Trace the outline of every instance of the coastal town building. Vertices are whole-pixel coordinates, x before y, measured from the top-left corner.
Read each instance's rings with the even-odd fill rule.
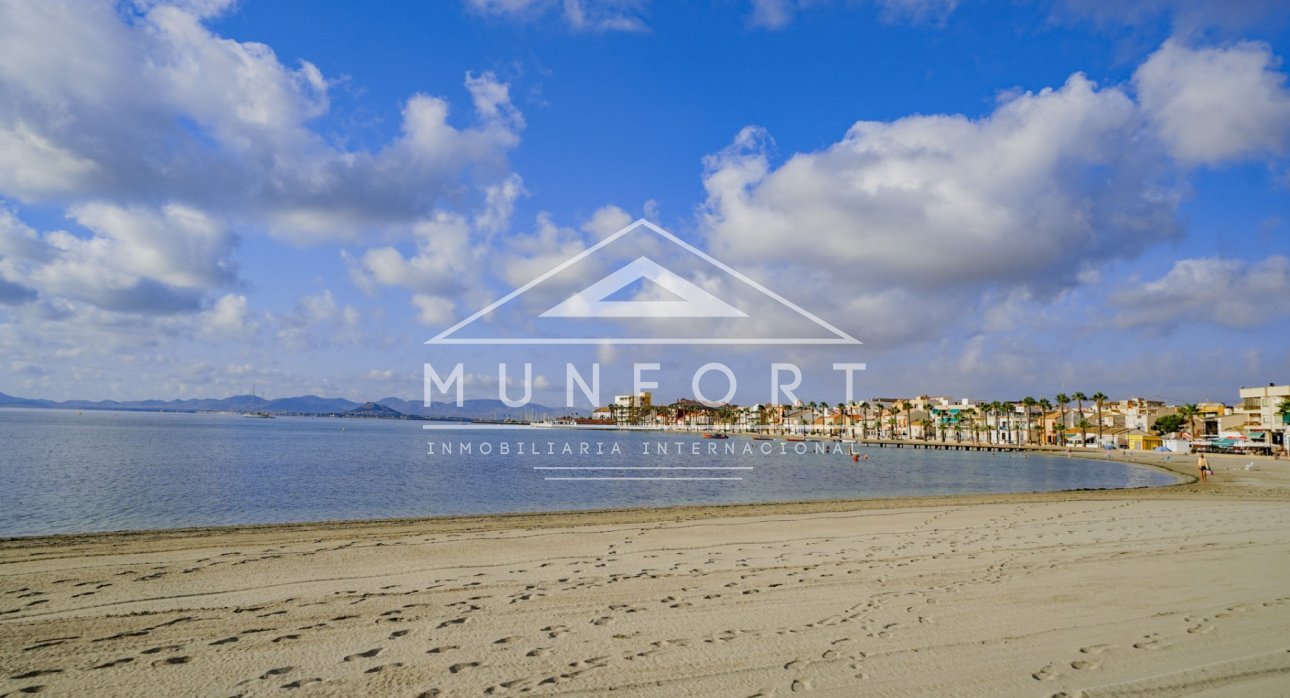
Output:
[[[1249,441],[1265,445],[1270,449],[1284,449],[1287,443],[1287,433],[1290,429],[1290,413],[1286,412],[1283,406],[1290,400],[1290,385],[1270,384],[1264,387],[1243,387],[1239,389],[1240,403],[1234,407],[1234,413],[1242,418],[1242,424],[1237,427]]]

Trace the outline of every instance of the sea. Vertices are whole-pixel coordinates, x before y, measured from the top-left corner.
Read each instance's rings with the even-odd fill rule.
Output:
[[[636,431],[488,427],[405,420],[302,417],[246,418],[239,415],[21,409],[0,409],[0,537],[209,526],[715,504],[1158,486],[1177,481],[1171,474],[1111,458],[1094,460],[1056,456],[884,448],[752,440],[744,436],[712,441],[695,434]]]

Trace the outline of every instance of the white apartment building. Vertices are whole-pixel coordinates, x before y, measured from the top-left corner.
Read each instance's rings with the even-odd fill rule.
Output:
[[[1287,432],[1290,431],[1290,426],[1278,412],[1282,402],[1290,398],[1290,385],[1280,385],[1270,384],[1265,387],[1241,387],[1239,393],[1241,400],[1234,410],[1236,414],[1244,416],[1247,423],[1256,423],[1270,434],[1272,445],[1284,449],[1287,442]]]

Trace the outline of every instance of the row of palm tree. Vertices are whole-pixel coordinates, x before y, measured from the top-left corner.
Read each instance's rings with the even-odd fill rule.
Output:
[[[922,426],[924,438],[948,441],[952,433],[955,441],[962,441],[965,433],[979,444],[983,434],[994,433],[993,441],[1005,441],[1017,444],[1037,444],[1047,441],[1051,434],[1055,443],[1064,443],[1064,435],[1072,427],[1079,430],[1082,443],[1087,443],[1088,431],[1096,429],[1099,444],[1104,438],[1103,408],[1109,398],[1100,391],[1089,395],[1078,391],[1071,394],[1058,393],[1053,400],[1028,396],[1016,401],[994,401],[940,414],[935,409],[916,422],[912,402],[901,401],[885,406],[864,401],[850,406],[840,402],[812,401],[802,404],[800,409],[809,413],[811,427],[824,414],[835,413],[837,428],[842,431],[853,430],[858,425],[860,438],[906,438],[911,435],[914,423]],[[615,417],[636,423],[652,421],[661,416],[669,420],[685,420],[686,414],[674,405],[626,406]],[[731,424],[740,418],[738,409],[730,405],[723,405],[709,410],[710,417],[718,424]],[[1059,417],[1049,430],[1041,421],[1042,428],[1036,433],[1034,416],[1037,410],[1041,416],[1050,413],[1056,407]],[[1193,403],[1181,407],[1179,411],[1195,433],[1195,420],[1200,413],[1197,405]],[[764,425],[771,421],[764,406],[758,405],[753,416],[757,424]],[[1095,422],[1090,423],[1084,416],[1084,404],[1091,401],[1095,411]],[[1068,408],[1073,401],[1079,419],[1072,424],[1067,423]],[[1290,410],[1290,399],[1283,406]]]

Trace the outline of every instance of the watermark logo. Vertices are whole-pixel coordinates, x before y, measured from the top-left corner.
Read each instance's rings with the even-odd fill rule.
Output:
[[[536,386],[551,393],[559,390],[549,377],[564,373],[564,418],[492,420],[487,423],[425,425],[426,429],[468,432],[530,429],[540,427],[637,432],[607,441],[575,441],[527,437],[497,441],[455,436],[429,444],[431,457],[520,456],[545,463],[532,466],[548,480],[738,480],[752,467],[740,458],[842,453],[840,444],[806,444],[800,435],[828,419],[826,431],[840,437],[850,417],[821,415],[813,402],[808,411],[794,391],[804,390],[800,356],[820,363],[824,352],[840,352],[861,344],[858,339],[661,227],[641,219],[587,247],[425,342],[433,348],[434,361],[424,364],[424,404],[455,395],[456,407],[462,408],[466,384],[496,386],[498,402],[513,411],[529,407]],[[768,379],[755,404],[736,406],[740,374],[756,373]],[[865,369],[864,363],[832,361],[830,377],[845,386],[846,402],[851,403],[855,374]],[[670,379],[669,393],[692,395],[659,405],[653,396]],[[662,373],[689,362],[697,366],[688,379]],[[685,462],[700,457],[724,463],[659,465],[673,457]],[[631,391],[602,400],[603,383]],[[776,357],[757,366],[761,354],[791,352],[793,362]],[[495,373],[467,371],[481,362],[497,364]],[[591,417],[572,413],[592,407]],[[784,440],[774,444],[770,433],[780,434]],[[808,281],[784,277],[790,283]]]
[[[859,345],[859,340],[651,222],[641,219],[609,236],[430,339],[428,345],[469,344],[576,344],[599,345],[622,344],[760,344],[764,345],[825,344]],[[562,321],[549,323],[551,332],[541,336],[468,335],[467,329],[501,310],[518,305],[526,294],[535,293],[581,266],[590,266],[597,255],[613,247],[636,242],[646,248],[658,239],[673,247],[712,286],[720,286],[746,302],[724,298],[643,254],[533,316],[520,318],[525,326],[539,327],[542,320]],[[609,334],[603,324],[587,326],[577,320],[632,319],[685,320],[718,318],[737,322],[726,323],[721,334],[711,334],[709,326],[690,323],[655,323],[652,334]],[[657,331],[673,328],[685,331],[674,336],[658,336]],[[632,241],[632,236],[654,238]]]

